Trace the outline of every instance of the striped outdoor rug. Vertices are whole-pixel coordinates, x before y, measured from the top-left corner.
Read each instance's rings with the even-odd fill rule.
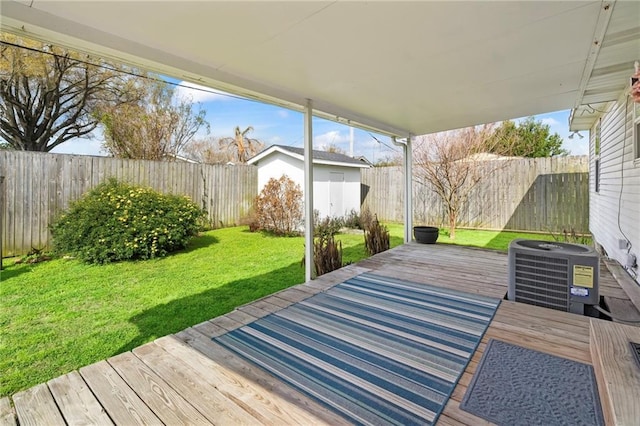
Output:
[[[258,365],[356,424],[430,424],[436,421],[496,311],[500,300],[369,274],[361,274],[332,288],[214,339],[227,348]]]

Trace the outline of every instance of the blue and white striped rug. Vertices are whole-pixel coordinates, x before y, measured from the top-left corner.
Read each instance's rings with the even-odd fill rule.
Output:
[[[501,300],[370,274],[361,274],[332,288],[214,339],[226,348],[247,359],[333,410],[355,424],[389,424],[406,425],[435,423],[495,313]]]

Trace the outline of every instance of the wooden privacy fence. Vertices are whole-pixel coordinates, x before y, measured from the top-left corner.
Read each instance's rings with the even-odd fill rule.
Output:
[[[111,176],[130,183],[151,187],[161,192],[186,195],[207,211],[209,224],[214,227],[235,225],[247,214],[257,193],[257,171],[254,166],[240,165],[211,165],[180,162],[164,162],[30,152],[0,150],[0,176],[5,176],[0,218],[2,250],[4,256],[24,254],[33,248],[50,247],[48,227],[61,211],[65,210],[71,202]]]
[[[588,156],[584,156],[499,160],[507,162],[483,179],[471,193],[459,216],[459,225],[465,227],[551,232],[556,233],[572,229],[580,233],[588,233],[589,200],[588,169]],[[362,174],[362,205],[378,215],[380,219],[390,221],[403,221],[403,187],[404,171],[399,167],[363,169]],[[419,180],[414,169],[413,196],[414,223],[441,226],[448,223],[444,205],[428,183]]]

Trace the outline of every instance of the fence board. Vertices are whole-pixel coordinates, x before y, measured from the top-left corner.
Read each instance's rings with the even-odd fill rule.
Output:
[[[209,224],[214,227],[235,225],[247,214],[257,193],[257,169],[253,166],[206,165],[181,162],[163,162],[117,159],[113,158],[0,150],[0,176],[5,176],[1,221],[2,231],[1,235],[2,255],[9,256],[25,254],[33,248],[48,248],[50,244],[49,226],[62,211],[68,208],[69,204],[111,176],[133,184],[151,187],[161,192],[185,195],[207,210]]]
[[[159,162],[70,155],[5,151],[0,151],[0,175],[5,176],[2,222],[2,247],[4,256],[24,254],[33,247],[40,248],[50,246],[48,226],[74,200],[109,177],[116,177],[131,183],[149,186],[161,192],[187,195],[207,211],[210,225],[216,227],[237,224],[249,211],[257,192],[257,169],[252,166],[206,165],[178,162]],[[472,193],[460,216],[460,225],[481,228],[561,232],[572,228],[579,232],[588,232],[588,161],[587,156],[514,160],[480,183]],[[362,169],[362,205],[378,215],[381,220],[402,222],[403,218],[403,168],[388,168]],[[414,223],[443,226],[447,223],[445,207],[428,185],[413,178]]]
[[[588,185],[588,156],[508,160],[508,164],[485,178],[471,193],[459,217],[459,226],[494,229],[504,229],[547,232],[560,232],[573,229],[579,233],[588,233],[589,190]],[[367,207],[382,220],[403,222],[403,169],[398,167],[366,169],[362,170],[363,207]],[[431,187],[429,183],[421,182],[414,177],[413,189],[414,209],[414,223],[447,226],[445,207]]]

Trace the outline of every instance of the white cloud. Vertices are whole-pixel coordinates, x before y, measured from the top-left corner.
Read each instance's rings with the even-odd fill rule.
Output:
[[[266,145],[270,145],[281,144],[283,143],[283,139],[279,136],[273,136],[269,138],[268,137]]]
[[[279,109],[277,112],[277,115],[281,118],[285,119],[289,117],[289,113],[287,110],[283,109]]]
[[[555,119],[551,117],[549,117],[541,119],[541,123],[547,125],[548,125],[551,127],[560,125],[560,122],[559,122]]]
[[[225,93],[208,87],[185,81],[181,81],[176,89],[176,95],[181,98],[190,99],[196,103],[200,102],[203,103],[213,101],[231,99]]]
[[[349,142],[349,135],[347,134],[342,135],[338,130],[332,130],[319,135],[314,137],[314,146],[318,149],[322,149],[327,147],[331,145],[338,145]]]
[[[589,142],[588,134],[582,131],[583,138],[581,139],[577,136],[570,140],[568,137],[563,138],[563,143],[561,147],[569,151],[570,155],[588,155],[589,151]]]

